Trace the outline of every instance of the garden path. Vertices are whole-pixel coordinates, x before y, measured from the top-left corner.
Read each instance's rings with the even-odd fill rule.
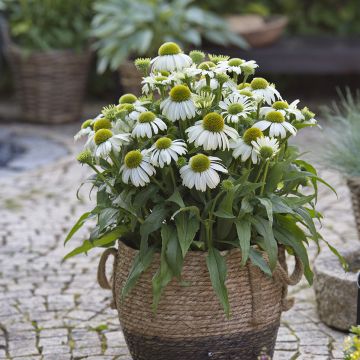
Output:
[[[17,360],[68,360],[83,359],[94,360],[107,359],[130,360],[124,340],[120,331],[116,313],[109,308],[110,292],[100,289],[96,281],[96,268],[100,251],[95,250],[91,255],[78,257],[62,264],[61,259],[68,250],[63,247],[64,234],[75,219],[88,208],[85,194],[83,201],[76,201],[75,193],[78,185],[88,172],[72,159],[77,150],[71,140],[72,126],[54,127],[51,131],[39,126],[13,125],[13,130],[51,136],[68,148],[69,156],[37,170],[24,173],[16,177],[3,177],[0,181],[0,359]],[[303,359],[341,359],[344,334],[328,328],[320,322],[316,313],[313,291],[303,282],[290,292],[295,295],[297,302],[294,308],[283,315],[274,358],[278,360]],[[319,208],[326,215],[322,232],[328,241],[337,244],[357,241],[352,216],[348,190],[340,177],[324,169],[321,174],[338,189],[339,199],[322,187]],[[301,144],[303,148],[312,148],[318,139],[305,136]],[[75,237],[78,242],[86,232],[86,227]]]

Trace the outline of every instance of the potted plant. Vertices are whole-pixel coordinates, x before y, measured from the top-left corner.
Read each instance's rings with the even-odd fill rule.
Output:
[[[141,75],[137,72],[131,59],[138,57],[153,57],[162,43],[166,41],[174,41],[185,47],[194,46],[199,47],[203,38],[220,45],[235,44],[242,47],[246,47],[246,42],[231,32],[224,21],[213,14],[193,5],[191,0],[177,0],[170,2],[166,0],[155,1],[149,0],[106,0],[95,4],[95,15],[92,25],[94,38],[98,40],[95,45],[100,59],[98,68],[101,73],[108,67],[114,70],[119,70],[124,91],[138,94],[140,90]]]
[[[85,136],[87,140],[84,151],[79,154],[78,161],[95,171],[88,180],[97,190],[97,200],[94,209],[82,215],[66,237],[66,243],[85,222],[93,218],[96,222],[89,238],[67,255],[66,259],[98,247],[106,247],[99,264],[98,279],[100,285],[113,291],[113,307],[118,309],[120,322],[133,359],[243,359],[255,359],[265,350],[272,357],[281,313],[292,306],[292,301],[287,299],[287,286],[296,284],[304,274],[310,285],[313,277],[306,249],[309,240],[322,241],[313,221],[321,216],[315,209],[318,182],[326,183],[319,178],[314,167],[299,158],[299,151],[287,141],[301,129],[316,124],[308,118],[308,111],[297,109],[298,101],[286,102],[275,87],[263,78],[255,77],[250,80],[257,66],[255,62],[215,55],[206,56],[200,51],[192,51],[190,56],[183,53],[176,43],[164,43],[159,50],[160,55],[141,64],[151,75],[144,79],[144,96],[138,98],[131,94],[122,95],[118,103],[106,107],[99,116],[84,123],[76,138]],[[105,276],[105,262],[111,254],[115,259],[112,280]],[[287,256],[295,260],[295,268],[290,276],[287,270]]]
[[[89,64],[91,58],[88,39],[92,10],[92,0],[68,1],[56,0],[52,1],[42,0],[30,0],[26,1],[14,0],[2,0],[2,8],[6,15],[8,26],[2,26],[2,33],[5,44],[5,54],[13,71],[18,100],[21,106],[23,119],[39,122],[54,123],[73,121],[80,117]]]
[[[333,106],[324,108],[324,115],[328,125],[325,129],[325,135],[327,140],[327,144],[323,149],[322,157],[327,166],[340,172],[346,179],[350,190],[353,208],[358,233],[360,237],[360,163],[359,159],[360,147],[360,95],[359,91],[354,97],[348,88],[345,94],[340,94],[340,101]]]

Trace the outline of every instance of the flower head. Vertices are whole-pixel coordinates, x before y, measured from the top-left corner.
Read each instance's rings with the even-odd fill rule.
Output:
[[[221,160],[217,157],[207,156],[203,154],[197,154],[190,159],[189,164],[184,166],[180,168],[180,173],[182,180],[183,185],[191,189],[195,186],[195,189],[200,191],[205,192],[207,188],[214,189],[220,182],[220,177],[218,172],[227,173],[227,169],[221,164]]]
[[[139,113],[137,117],[137,121],[132,132],[132,136],[137,137],[144,137],[151,138],[154,134],[158,134],[159,130],[166,130],[167,127],[163,120],[157,117],[153,112],[149,111],[144,111],[146,112]]]
[[[255,107],[248,97],[246,97],[237,93],[233,93],[229,95],[229,96],[219,103],[219,107],[224,110],[222,114],[227,122],[233,123],[237,123],[243,118],[247,117],[251,112],[255,111]]]
[[[120,169],[120,173],[122,174],[122,180],[126,185],[130,182],[137,187],[142,187],[150,182],[150,177],[156,173],[155,168],[151,164],[150,159],[148,155],[145,151],[141,152],[138,150],[132,150],[125,155],[124,162]]]
[[[190,52],[189,55],[193,62],[193,63],[198,64],[199,64],[204,61],[205,57],[205,56],[204,52],[198,50],[194,50]]]
[[[253,79],[250,84],[250,89],[255,97],[259,100],[263,100],[266,102],[265,103],[269,104],[273,103],[277,99],[281,99],[281,95],[280,94],[275,88],[273,85],[269,84],[267,80],[263,78],[258,78]]]
[[[277,154],[279,150],[279,144],[277,140],[278,139],[266,137],[259,137],[256,141],[252,141],[252,144],[255,150],[259,157],[265,160],[269,160]]]
[[[96,120],[93,126],[95,132],[96,132],[101,129],[110,129],[112,128],[112,124],[111,123],[108,119],[104,118],[103,118]]]
[[[266,114],[266,119],[255,123],[254,126],[258,128],[263,131],[269,128],[269,133],[270,137],[275,137],[280,136],[281,138],[285,138],[288,131],[293,135],[296,135],[296,128],[285,120],[285,117],[283,112],[279,110],[272,110]]]
[[[183,155],[187,153],[185,141],[181,140],[172,140],[167,137],[162,137],[155,142],[150,149],[151,157],[151,162],[156,166],[163,168],[165,164],[169,165],[172,160],[178,161],[179,156]]]
[[[177,85],[172,88],[169,94],[169,97],[163,101],[160,105],[163,115],[167,117],[170,120],[174,122],[181,119],[181,120],[190,119],[194,117],[196,113],[196,108],[194,102],[192,98],[190,89],[184,85]]]
[[[253,147],[252,142],[264,136],[261,130],[257,128],[252,127],[245,131],[242,138],[236,139],[229,144],[233,150],[232,156],[236,159],[240,157],[242,162],[244,162],[250,158],[253,164],[258,163],[258,154]]]
[[[229,139],[236,139],[238,135],[237,131],[233,128],[225,124],[224,119],[221,115],[215,112],[211,112],[206,115],[202,120],[196,122],[194,126],[189,127],[186,131],[188,134],[189,142],[195,144],[195,146],[202,146],[206,150],[213,150],[220,149],[225,150],[230,148]]]
[[[160,47],[158,52],[159,56],[151,60],[152,67],[152,71],[168,71],[181,70],[186,67],[190,66],[192,63],[192,59],[187,55],[183,54],[179,46],[175,43],[171,42],[167,42]]]
[[[133,94],[129,93],[122,95],[119,100],[119,104],[132,104],[136,102],[137,101],[137,97]]]
[[[112,131],[108,129],[100,129],[95,133],[94,138],[94,142],[96,146],[95,151],[95,158],[107,158],[111,151],[118,152],[123,144],[128,143],[130,139],[130,134],[120,134],[114,135]]]

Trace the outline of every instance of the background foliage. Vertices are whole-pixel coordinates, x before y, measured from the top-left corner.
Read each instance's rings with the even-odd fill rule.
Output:
[[[215,1],[217,0],[201,0],[197,3],[210,10],[225,14],[230,12],[230,8],[232,13],[249,13],[247,12],[259,13],[263,15],[279,13],[289,15],[290,23],[289,29],[293,33],[313,34],[316,33],[327,33],[343,35],[360,33],[360,23],[358,20],[360,16],[360,6],[358,0],[293,0],[258,0],[254,2],[247,0],[239,0],[235,2],[231,0]]]
[[[93,0],[0,0],[0,10],[4,10],[9,23],[11,36],[16,43],[21,47],[29,51],[39,50],[44,51],[55,49],[73,49],[80,50],[87,46],[90,24],[92,16],[92,8]]]

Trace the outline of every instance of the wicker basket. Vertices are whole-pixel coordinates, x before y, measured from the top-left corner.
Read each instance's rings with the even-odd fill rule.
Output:
[[[358,235],[360,239],[360,177],[353,177],[347,179],[347,183],[350,190],[352,202],[353,211],[355,219]]]
[[[22,115],[22,119],[35,122],[50,123],[60,123],[78,120],[81,116],[83,101],[91,56],[91,52],[87,50],[83,53],[77,53],[71,50],[58,50],[46,52],[34,52],[30,54],[26,54],[15,44],[11,41],[9,33],[8,27],[5,21],[0,21],[0,41],[2,38],[4,45],[4,52],[12,71],[14,77],[16,93],[21,109]]]
[[[209,358],[219,360],[255,360],[264,346],[269,354],[273,355],[280,319],[281,312],[290,308],[293,302],[286,299],[288,285],[293,285],[299,281],[302,275],[302,263],[297,258],[294,273],[288,277],[283,248],[279,255],[279,262],[272,278],[268,277],[257,268],[249,263],[245,267],[240,268],[241,255],[239,250],[233,250],[226,253],[228,269],[227,284],[231,309],[231,318],[227,319],[211,285],[205,259],[206,254],[201,252],[190,252],[185,259],[182,275],[185,285],[180,285],[176,279],[172,280],[163,292],[156,315],[152,312],[152,278],[159,266],[160,256],[156,255],[150,267],[140,278],[136,285],[123,302],[119,299],[122,286],[129,273],[136,251],[119,242],[118,250],[112,248],[105,251],[100,261],[98,272],[98,279],[101,287],[113,290],[114,300],[113,308],[117,308],[121,325],[129,348],[134,360],[167,360],[171,359],[182,360],[204,360]],[[105,264],[109,255],[113,255],[115,259],[112,285],[107,281],[105,273]]]
[[[18,47],[12,45],[7,48],[6,53],[13,72],[17,97],[21,107],[22,115],[23,119],[34,122],[51,123],[60,123],[78,120],[81,116],[84,95],[91,56],[90,52],[79,54],[69,50],[33,53],[26,57]]]
[[[119,74],[122,87],[124,93],[132,93],[138,96],[141,95],[141,85],[142,77],[140,73],[136,68],[133,62],[129,60],[126,60],[120,65],[119,70]]]

